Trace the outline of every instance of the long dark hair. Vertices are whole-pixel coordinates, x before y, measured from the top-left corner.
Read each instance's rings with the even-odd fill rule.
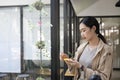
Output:
[[[86,16],[88,17],[85,17],[81,20],[79,24],[82,23],[86,25],[87,27],[92,28],[94,25],[96,28],[96,32],[95,30],[96,34],[98,34],[98,36],[103,42],[107,44],[107,42],[103,35],[100,33],[99,24],[97,20],[95,20],[97,19],[91,16]]]

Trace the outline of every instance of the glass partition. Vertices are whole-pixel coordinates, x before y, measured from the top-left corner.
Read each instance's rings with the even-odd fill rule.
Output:
[[[41,10],[38,10],[34,7],[30,5],[30,6],[24,8],[23,11],[23,25],[24,47],[24,57],[25,67],[27,68],[25,68],[28,73],[32,73],[36,76],[35,79],[40,78],[50,78],[51,74],[50,70],[51,66],[51,29],[52,25],[50,23],[50,4],[44,4],[43,2],[44,6]],[[47,77],[44,76],[48,75],[47,76]]]
[[[112,47],[114,55],[113,66],[113,68],[120,68],[120,54],[119,56],[120,48],[119,50],[120,46],[120,17],[109,17],[105,18],[101,18],[101,21],[100,20],[99,18],[99,22],[102,22],[100,24],[101,29],[101,33],[104,35],[107,40],[108,44]]]
[[[61,0],[62,3],[60,5],[60,52],[64,52],[64,15],[63,17],[64,10],[63,12],[64,9],[63,0]],[[63,76],[64,76],[63,72],[64,66],[64,62],[62,61],[60,61],[60,80],[63,80]]]
[[[55,69],[54,73],[51,69],[51,66],[55,67],[57,70],[56,66],[51,65],[51,62],[54,63],[51,60],[51,50],[53,55],[54,53],[56,56],[56,53],[55,52],[59,52],[59,50],[60,49],[60,51],[63,51],[63,1],[60,1],[60,18],[59,18],[57,22],[58,24],[60,20],[60,28],[54,27],[58,30],[57,33],[60,29],[60,34],[61,35],[62,35],[60,39],[60,48],[58,48],[57,51],[54,52],[55,45],[56,43],[51,47],[51,41],[54,42],[54,37],[59,44],[58,38],[57,38],[53,36],[53,39],[51,39],[51,35],[52,31],[54,32],[53,26],[51,23],[51,7],[50,0],[48,0],[48,3],[44,2],[44,1],[41,3],[42,0],[39,1],[34,3],[28,6],[24,5],[22,6],[18,6],[18,8],[17,8],[14,6],[11,7],[11,6],[0,8],[0,17],[1,23],[0,21],[1,27],[1,32],[0,36],[2,37],[0,40],[1,58],[0,63],[4,63],[2,64],[0,64],[0,72],[6,73],[7,72],[8,74],[11,73],[10,75],[10,79],[15,80],[20,76],[23,74],[27,74],[29,76],[28,78],[33,80],[42,79],[50,80],[51,79],[51,75],[54,76],[54,75],[52,74],[57,72]],[[41,6],[37,6],[37,4],[42,5],[42,8],[42,9],[37,7],[41,7]],[[62,73],[64,71],[60,69],[60,73]],[[23,75],[22,78],[23,76],[25,77],[27,75]],[[57,77],[59,78],[59,73]],[[63,67],[63,64],[60,66]],[[61,76],[61,80],[63,80],[62,78]],[[54,8],[53,11],[55,11]],[[59,15],[59,14],[57,15],[58,17]],[[59,53],[57,54],[58,56],[59,54]],[[57,36],[59,35],[54,35]]]

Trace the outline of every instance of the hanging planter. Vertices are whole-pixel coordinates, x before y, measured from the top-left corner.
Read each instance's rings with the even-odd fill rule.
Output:
[[[43,51],[42,51],[45,47],[45,41],[37,41],[36,44],[35,44],[38,50],[37,52],[37,56],[40,57],[40,62],[38,62],[39,66],[40,65],[40,68],[41,70],[43,65],[42,60],[42,56],[43,52],[42,54]],[[36,63],[36,62],[35,61],[35,63]],[[39,64],[39,63],[40,63],[40,64]]]
[[[44,49],[45,45],[45,41],[37,41],[36,44],[35,44],[38,49]]]
[[[45,80],[45,79],[41,77],[37,77],[36,80]]]
[[[31,5],[34,7],[35,7],[36,10],[42,10],[43,6],[44,8],[44,3],[41,2],[41,1],[37,1]]]

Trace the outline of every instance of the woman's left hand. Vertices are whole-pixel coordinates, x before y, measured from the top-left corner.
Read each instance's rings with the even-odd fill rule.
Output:
[[[80,68],[80,63],[77,61],[73,59],[70,59],[65,62],[70,63],[68,64],[77,68]]]

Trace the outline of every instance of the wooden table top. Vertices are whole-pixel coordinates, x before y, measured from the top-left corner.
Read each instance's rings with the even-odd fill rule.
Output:
[[[70,72],[68,68],[65,73],[65,76],[71,76],[71,77],[75,76],[75,73]]]
[[[35,69],[27,71],[27,73],[32,73],[30,74],[34,73],[32,74],[37,74],[49,76],[51,75],[51,69],[47,68],[42,68],[44,69]],[[60,69],[60,75],[63,71],[63,69]]]

